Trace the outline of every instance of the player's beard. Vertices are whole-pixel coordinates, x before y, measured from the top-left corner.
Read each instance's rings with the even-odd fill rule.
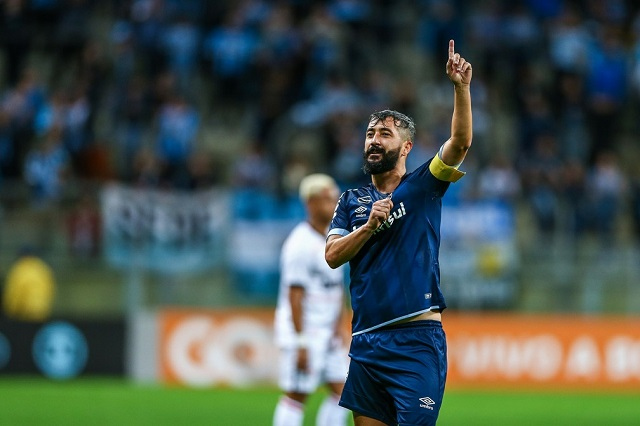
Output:
[[[375,175],[389,171],[394,169],[400,156],[401,147],[395,150],[385,151],[380,147],[371,146],[369,149],[363,152],[363,165],[362,169],[365,174]],[[368,161],[368,156],[373,153],[382,154],[380,160],[376,161]]]

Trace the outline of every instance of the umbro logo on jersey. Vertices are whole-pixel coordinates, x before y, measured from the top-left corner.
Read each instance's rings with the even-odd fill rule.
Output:
[[[365,196],[357,198],[357,201],[362,204],[369,204],[373,201],[372,200],[371,196]]]
[[[355,208],[355,213],[359,214],[363,213],[367,211],[367,208],[363,206],[361,206],[356,209]]]
[[[422,397],[424,398],[419,398],[420,403],[421,402],[420,406],[421,408],[425,408],[431,410],[435,409],[434,408],[433,406],[435,403],[436,402],[429,397]]]

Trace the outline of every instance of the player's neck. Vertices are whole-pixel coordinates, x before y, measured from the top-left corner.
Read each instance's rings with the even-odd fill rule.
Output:
[[[402,179],[406,172],[406,168],[402,167],[398,167],[394,169],[383,173],[372,175],[372,182],[374,186],[379,192],[386,193],[390,193],[394,191],[400,183]]]

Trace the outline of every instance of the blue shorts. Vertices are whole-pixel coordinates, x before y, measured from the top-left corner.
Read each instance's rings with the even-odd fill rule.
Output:
[[[355,412],[378,420],[390,425],[435,425],[442,402],[447,371],[446,337],[440,321],[425,320],[404,323],[353,336],[350,352],[351,359],[347,378],[339,405]]]

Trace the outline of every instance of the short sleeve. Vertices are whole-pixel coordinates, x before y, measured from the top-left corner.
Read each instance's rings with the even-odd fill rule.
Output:
[[[309,261],[311,254],[304,248],[309,245],[290,244],[283,248],[281,262],[282,266],[281,268],[282,282],[289,287],[293,285],[305,287],[310,282],[311,272],[309,266]]]
[[[343,192],[337,203],[333,218],[330,225],[329,230],[327,237],[333,235],[338,235],[345,236],[349,234],[349,225],[348,202],[347,200],[348,196],[347,192]]]

